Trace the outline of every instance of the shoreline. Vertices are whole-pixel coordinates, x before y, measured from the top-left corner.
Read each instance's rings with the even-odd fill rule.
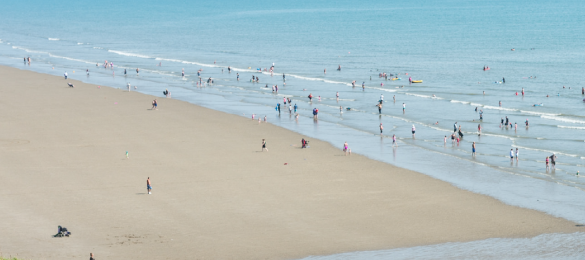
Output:
[[[302,135],[271,124],[260,123],[239,116],[209,109],[179,100],[159,98],[159,111],[148,111],[153,96],[110,88],[97,89],[95,85],[0,65],[0,89],[5,109],[1,115],[9,124],[3,131],[1,177],[5,183],[0,204],[4,212],[11,211],[1,228],[8,234],[0,239],[4,252],[32,258],[54,257],[75,258],[94,252],[101,257],[135,259],[147,256],[182,258],[195,255],[199,258],[298,258],[306,256],[478,240],[488,238],[532,237],[544,233],[580,232],[575,223],[533,210],[507,205],[493,198],[463,190],[426,175],[367,158],[358,154],[348,156],[325,141],[311,140],[311,148],[301,150],[299,146]],[[65,239],[51,238],[58,225],[66,226],[75,235]],[[146,177],[153,179],[153,194],[149,197],[143,196]],[[259,153],[261,138],[267,138],[269,152]],[[66,82],[73,82],[77,88],[68,88]],[[129,151],[130,159],[125,158],[124,151]]]

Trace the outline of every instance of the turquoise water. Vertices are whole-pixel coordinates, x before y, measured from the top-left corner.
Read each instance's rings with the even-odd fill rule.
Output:
[[[57,75],[67,72],[71,78],[122,89],[129,83],[142,92],[162,97],[162,91],[169,88],[174,98],[242,116],[267,116],[269,122],[339,146],[346,140],[354,152],[433,176],[462,188],[494,197],[506,203],[538,210],[585,224],[584,179],[575,174],[585,172],[585,102],[582,94],[585,53],[585,6],[579,1],[453,1],[349,2],[278,1],[250,3],[235,1],[202,2],[180,1],[144,1],[136,3],[106,1],[91,3],[67,1],[58,4],[41,1],[4,2],[0,14],[0,64]],[[273,107],[287,96],[299,107],[299,120],[285,112],[280,117]],[[455,122],[462,126],[465,136],[458,146],[442,139],[451,134]],[[546,171],[544,160],[554,152],[558,157],[556,170]],[[500,119],[506,117],[518,125],[518,129],[500,127]],[[200,87],[197,72],[200,68],[202,80],[212,77],[215,84]],[[382,93],[386,97],[381,116],[375,106]],[[377,76],[383,72],[396,75],[402,80],[386,80]],[[509,161],[509,150],[520,149],[519,160]],[[270,68],[275,63],[274,76],[267,72],[257,73],[256,68]],[[390,137],[395,134],[400,147],[392,148]],[[471,142],[476,142],[478,155],[471,157]],[[313,108],[319,108],[319,119],[314,121],[311,114]],[[408,77],[423,80],[421,84],[408,84]],[[114,63],[114,69],[102,67],[105,60]],[[259,83],[250,83],[251,76],[260,76]],[[271,92],[272,85],[279,85],[279,94]],[[384,125],[384,135],[378,135],[380,122]],[[412,124],[416,126],[416,139],[411,136]],[[475,107],[484,112],[481,122]],[[482,125],[482,136],[477,135],[477,125]],[[31,64],[23,62],[23,57],[31,57]],[[311,103],[307,97],[310,92],[315,97]],[[506,84],[495,83],[505,77]],[[530,122],[530,128],[523,127],[526,120]]]

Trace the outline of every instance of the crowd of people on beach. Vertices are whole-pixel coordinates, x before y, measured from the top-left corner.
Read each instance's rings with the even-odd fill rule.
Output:
[[[453,145],[459,145],[464,136],[460,125],[455,122],[454,127],[454,132],[450,136]],[[295,115],[295,119],[298,120],[299,116],[297,103],[293,108],[291,98],[284,97],[282,102],[286,108],[288,102],[289,115]],[[505,119],[501,117],[500,127],[507,129],[513,128],[516,132],[518,127],[517,123],[512,124],[506,115]],[[199,79],[196,85],[202,87],[213,84],[214,80],[210,77],[205,81],[202,80],[201,74],[203,70],[199,68],[197,75]],[[400,73],[396,74],[381,72],[377,76],[386,80],[399,80],[398,76]],[[384,104],[384,97],[382,93],[375,106],[378,110],[378,113],[381,117]],[[556,156],[554,154],[546,158],[546,169],[549,170],[549,160],[552,165],[553,170],[556,163]],[[271,76],[274,74],[274,62],[271,67],[262,69],[258,67],[257,72],[270,72]],[[471,154],[473,158],[477,155],[477,142],[471,143]],[[104,68],[114,70],[114,63],[106,60],[103,64]],[[319,109],[315,106],[312,110],[313,119],[318,120]],[[515,153],[512,149],[509,156],[517,161],[519,151],[517,147]],[[351,150],[345,141],[343,149],[346,155],[351,155]],[[252,75],[250,83],[259,83],[261,79],[256,75]],[[483,116],[484,112],[476,107],[474,111],[479,113],[479,122],[483,121]],[[398,147],[397,138],[395,134],[392,137],[392,147]],[[158,110],[158,101],[154,98],[151,110]],[[379,125],[380,136],[384,136],[384,127],[382,122]],[[162,94],[169,99],[171,97],[171,93],[167,88]],[[413,123],[411,130],[412,138],[415,139],[416,127]],[[272,92],[276,94],[279,90],[279,86],[276,84],[272,86]],[[281,103],[277,103],[275,110],[281,115]],[[482,127],[480,122],[477,129],[478,136],[482,135]],[[309,103],[313,102],[314,97],[312,93],[309,93],[308,98]],[[402,103],[402,113],[406,114],[406,103]],[[282,74],[283,85],[286,86],[286,74]],[[268,151],[265,140],[263,140],[262,149]],[[181,78],[186,77],[184,67],[181,71]],[[24,62],[30,64],[30,57],[25,57]],[[234,70],[229,65],[226,70],[230,73]],[[357,87],[355,80],[350,83],[353,88]],[[526,91],[522,87],[520,93],[523,97]],[[483,66],[484,71],[490,70],[490,66]],[[339,103],[339,92],[336,92],[335,97]],[[127,86],[128,91],[131,92],[131,86],[128,81]],[[343,106],[339,106],[340,114],[343,114]],[[236,72],[236,80],[239,81],[240,74]],[[527,118],[525,124],[526,128],[530,127]],[[140,69],[136,67],[136,75],[139,75]],[[68,80],[68,74],[66,71],[63,76]],[[365,82],[362,82],[362,88],[365,92]],[[396,103],[396,97],[394,94],[392,102]],[[585,95],[585,87],[582,87],[582,94]],[[339,65],[336,71],[341,71],[341,66]],[[256,116],[254,113],[251,118],[255,120]],[[86,69],[86,73],[89,77],[89,69]],[[68,83],[69,87],[74,87],[72,83]],[[267,116],[264,116],[264,122],[267,122]],[[505,83],[505,78],[502,78],[501,83]],[[444,136],[445,145],[448,137]],[[316,97],[320,103],[321,96]],[[542,104],[535,104],[532,106],[542,106]],[[409,77],[409,83],[412,83],[412,78]],[[346,110],[351,112],[351,108],[347,107]],[[303,148],[307,147],[303,140]],[[123,75],[127,75],[126,68]],[[501,100],[498,105],[502,107]],[[161,62],[156,66],[162,66]],[[268,88],[268,84],[265,84],[265,88]],[[258,123],[262,122],[258,117]],[[95,67],[99,67],[98,62]],[[438,125],[439,121],[434,124]],[[382,82],[381,86],[385,86]],[[403,74],[408,76],[408,73]],[[138,87],[134,86],[135,90]],[[483,95],[486,95],[484,90]]]

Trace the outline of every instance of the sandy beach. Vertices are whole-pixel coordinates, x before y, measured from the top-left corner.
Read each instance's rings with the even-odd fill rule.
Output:
[[[84,259],[93,251],[98,259],[289,259],[354,251],[407,247],[457,241],[469,241],[495,237],[529,237],[544,233],[580,231],[575,223],[536,211],[506,205],[490,197],[469,192],[419,173],[399,168],[355,154],[347,156],[341,151],[342,143],[335,147],[318,140],[310,140],[310,149],[300,149],[301,135],[257,120],[207,109],[186,102],[85,83],[8,67],[0,67],[0,117],[3,124],[0,130],[0,210],[2,214],[0,244],[0,253],[30,259]],[[70,238],[53,238],[59,224],[73,232]],[[152,180],[152,195],[146,193],[146,177]],[[267,139],[268,152],[261,152],[261,139]],[[151,110],[151,100],[158,98],[158,110]],[[75,88],[67,87],[69,81]]]

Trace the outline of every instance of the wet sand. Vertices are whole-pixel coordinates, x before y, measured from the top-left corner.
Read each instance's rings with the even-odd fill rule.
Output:
[[[475,240],[493,237],[529,237],[544,233],[580,231],[575,223],[539,212],[506,205],[490,197],[469,192],[419,173],[399,168],[358,155],[345,156],[340,147],[316,140],[310,140],[310,149],[300,149],[301,135],[266,123],[201,107],[181,101],[158,97],[158,110],[150,110],[153,97],[139,93],[88,84],[59,77],[0,66],[0,120],[0,210],[2,214],[0,244],[0,254],[33,259],[81,259],[94,252],[97,259],[292,259],[307,256]],[[74,234],[68,238],[53,238],[59,224],[66,227]],[[146,193],[146,177],[152,178],[153,195]],[[261,141],[264,137],[270,152],[261,152]],[[75,88],[68,87],[67,82],[73,83]]]

